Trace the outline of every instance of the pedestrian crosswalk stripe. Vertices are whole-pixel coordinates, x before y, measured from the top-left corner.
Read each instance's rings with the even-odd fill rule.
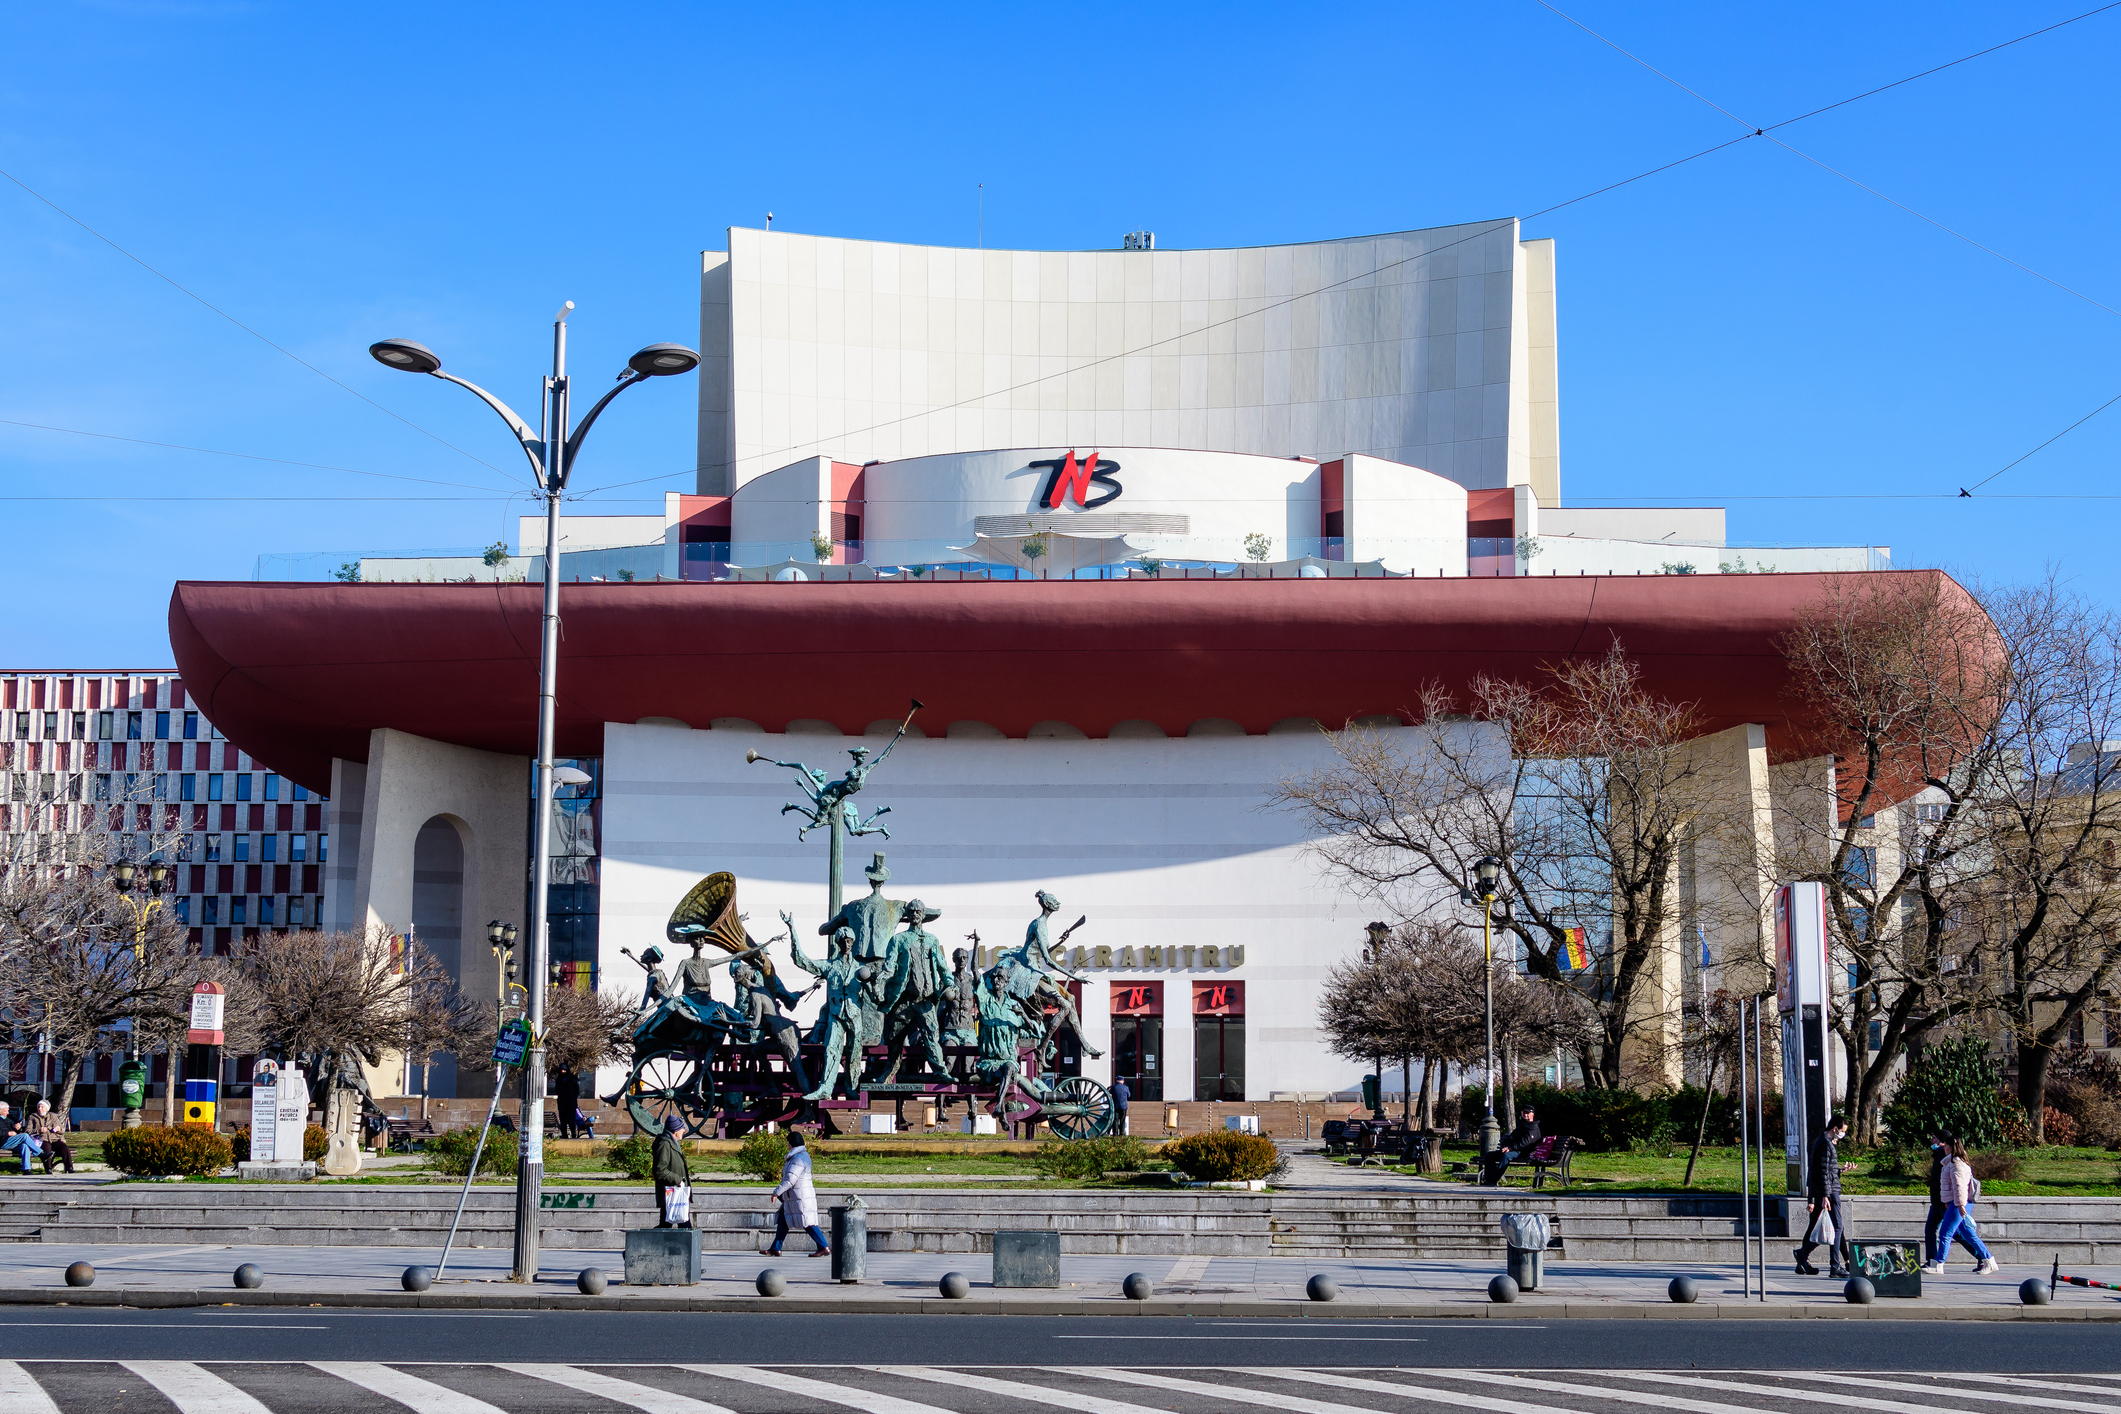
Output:
[[[1729,1391],[1760,1396],[1878,1411],[1882,1414],[1934,1414],[1934,1403],[1919,1404],[1875,1399],[1852,1394],[1821,1392],[1688,1376],[1642,1372],[1614,1372],[1617,1377],[1644,1382]]]
[[[124,1361],[123,1367],[146,1380],[174,1404],[181,1414],[271,1414],[269,1408],[241,1388],[192,1362],[172,1361]]]
[[[2088,1385],[2022,1377],[1976,1374],[1960,1374],[1955,1372],[1952,1378],[2005,1384],[2014,1387],[2076,1393],[2104,1394],[2111,1395],[2118,1392],[2115,1387]]]
[[[2015,1394],[1966,1388],[1955,1385],[1947,1390],[1953,1397],[2008,1403],[2042,1408],[2085,1411],[2089,1414],[2114,1414],[2111,1400],[2101,1403],[2056,1398],[2050,1395]],[[1805,1372],[1794,1377],[1814,1382],[1892,1390],[1933,1396],[1947,1391],[1946,1385],[1928,1386],[1881,1379],[1835,1374]]]
[[[29,1372],[15,1361],[0,1361],[0,1414],[60,1414],[56,1404]]]
[[[1009,1397],[1013,1399],[1079,1410],[1084,1414],[1169,1414],[1164,1410],[1103,1398],[1077,1390],[1060,1390],[980,1375],[927,1367],[873,1366],[868,1368],[881,1372]]]
[[[565,1365],[502,1363],[497,1368],[557,1384],[654,1414],[734,1414],[726,1407],[593,1371]]]
[[[842,1404],[872,1414],[954,1414],[937,1407],[857,1387],[837,1385],[775,1370],[729,1365],[682,1364],[675,1367],[716,1377],[746,1382],[830,1403]]]
[[[1270,1393],[1226,1385],[1209,1384],[1161,1375],[1114,1369],[1045,1367],[1051,1372],[1083,1375],[1095,1378],[1133,1384],[1164,1391],[1200,1394],[1236,1402],[1289,1411],[1293,1414],[1379,1414],[1373,1409],[1324,1401],[1304,1399],[1276,1392]],[[1490,1407],[1503,1408],[1499,1403]]]
[[[1518,1390],[1545,1391],[1594,1399],[1644,1405],[1669,1410],[1684,1410],[1691,1414],[1758,1414],[1742,1406],[1664,1394],[1650,1395],[1604,1385],[1588,1386],[1534,1378],[1526,1375],[1504,1375],[1465,1370],[1437,1372],[1451,1379],[1506,1386]],[[1637,1379],[1664,1378],[1618,1371],[1598,1371],[1594,1373]],[[1779,1391],[1738,1387],[1755,1394],[1779,1394]],[[1923,1408],[1915,1414],[1935,1414],[1934,1408]],[[1852,1397],[1848,1403],[1861,1403]]]
[[[1250,1368],[1243,1373],[1274,1379],[1312,1383],[1369,1393],[1378,1393],[1463,1407],[1467,1401],[1463,1391],[1429,1390],[1396,1383],[1358,1378],[1338,1373],[1284,1369]],[[1500,1399],[1482,1399],[1479,1407],[1495,1414],[1579,1414],[1559,1406],[1539,1405]],[[1446,1370],[1428,1370],[1426,1375],[1447,1377],[1461,1372]]]
[[[424,1380],[380,1362],[310,1362],[312,1367],[360,1386],[414,1410],[416,1414],[508,1414],[497,1407],[439,1384]]]

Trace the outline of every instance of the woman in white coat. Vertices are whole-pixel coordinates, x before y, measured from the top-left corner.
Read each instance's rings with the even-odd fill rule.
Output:
[[[770,1207],[776,1210],[776,1234],[770,1250],[770,1255],[780,1255],[783,1242],[791,1229],[805,1230],[817,1245],[812,1257],[829,1255],[829,1245],[817,1224],[817,1202],[812,1180],[812,1161],[801,1131],[789,1131],[789,1147],[779,1183],[772,1192]]]

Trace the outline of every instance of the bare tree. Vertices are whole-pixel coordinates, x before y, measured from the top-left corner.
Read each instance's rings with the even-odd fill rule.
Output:
[[[328,1085],[342,1060],[352,1056],[373,1067],[387,1051],[418,1059],[439,1052],[463,1051],[476,1043],[483,1023],[481,1008],[463,998],[438,958],[416,941],[405,941],[380,928],[365,932],[297,931],[262,935],[247,942],[242,960],[255,996],[255,1025],[260,1049],[311,1066]]]
[[[1838,581],[1803,618],[1789,645],[1799,689],[1821,724],[1812,749],[1834,755],[1834,771],[1785,785],[1777,804],[1787,823],[1783,872],[1826,885],[1834,950],[1851,981],[1832,1018],[1848,1059],[1847,1105],[1861,1138],[1874,1139],[1887,1088],[1907,1048],[1937,1028],[1989,1013],[2000,1018],[2019,1044],[2019,1097],[2038,1126],[2049,1060],[2094,998],[2111,990],[2121,951],[2121,895],[2112,839],[2121,817],[2121,757],[2110,747],[2121,717],[2121,628],[2054,581],[1973,596],[1941,578],[1896,577]]]
[[[631,1053],[633,1027],[638,1015],[638,1003],[612,993],[586,991],[562,984],[547,987],[545,1044],[548,1071],[602,1066]],[[476,1036],[463,1046],[461,1061],[488,1067],[498,1027],[494,1009],[481,1008]]]
[[[58,1103],[62,1112],[70,1106],[86,1060],[123,1043],[125,1027],[137,1027],[138,1038],[149,1044],[186,1020],[198,960],[187,953],[185,928],[167,908],[146,908],[118,893],[89,860],[59,868],[20,868],[8,871],[0,888],[0,1002],[21,1034],[49,1034],[53,1048],[66,1056]]]
[[[1584,1056],[1587,1078],[1612,1087],[1623,1082],[1626,1052],[1643,1052],[1646,1064],[1661,1074],[1663,1044],[1681,1000],[1658,996],[1652,971],[1683,916],[1678,870],[1683,845],[1706,828],[1700,804],[1719,785],[1687,743],[1700,732],[1692,707],[1660,700],[1643,687],[1638,667],[1616,642],[1599,658],[1560,664],[1532,683],[1478,677],[1465,704],[1438,683],[1425,687],[1405,733],[1354,727],[1329,735],[1340,762],[1278,783],[1270,798],[1304,818],[1326,867],[1359,889],[1414,917],[1458,898],[1473,883],[1473,864],[1485,854],[1501,858],[1515,906],[1509,924],[1531,975],[1575,990],[1598,1023]],[[1597,963],[1582,976],[1569,966],[1566,938],[1581,928]]]

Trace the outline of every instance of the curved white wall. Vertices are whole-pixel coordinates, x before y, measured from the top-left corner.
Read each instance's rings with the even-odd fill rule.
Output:
[[[703,257],[699,460],[701,493],[724,494],[768,471],[816,454],[855,463],[1003,446],[1156,446],[1330,459],[1355,451],[1430,470],[1470,488],[1533,484],[1542,504],[1558,504],[1552,242],[1519,242],[1513,218],[1419,231],[1269,247],[1208,250],[1037,252],[937,248],[730,228],[727,250]]]

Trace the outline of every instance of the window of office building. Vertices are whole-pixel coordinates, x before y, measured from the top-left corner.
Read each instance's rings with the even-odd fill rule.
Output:
[[[109,801],[111,797],[111,776],[106,773],[96,775],[93,796],[95,801]]]
[[[292,785],[291,800],[298,802],[309,800],[307,788],[299,784]]]
[[[276,774],[268,773],[264,776],[263,791],[263,799],[270,801],[277,801],[280,797],[281,778]]]
[[[242,925],[248,923],[247,912],[248,900],[246,896],[236,895],[230,899],[230,924],[235,925]]]
[[[1194,1017],[1195,1100],[1200,1101],[1232,1101],[1245,1099],[1244,982],[1195,981],[1192,985]]]
[[[248,801],[252,799],[252,775],[246,771],[235,776],[235,794],[234,798],[238,801]]]
[[[305,921],[305,899],[301,896],[293,896],[288,899],[287,922],[291,925],[302,925]]]
[[[87,721],[88,714],[83,711],[72,712],[71,733],[72,739],[81,740],[88,736]]]
[[[186,897],[179,897],[175,902],[174,908],[176,920],[181,924],[190,925],[190,899]]]
[[[320,833],[317,837],[316,861],[320,864],[327,862],[328,850],[328,833]]]
[[[26,711],[19,711],[13,716],[14,730],[13,734],[16,739],[28,739],[31,734],[31,714]]]
[[[188,740],[196,740],[198,735],[198,716],[196,712],[186,711],[183,716],[183,739]]]
[[[102,740],[109,740],[113,738],[113,713],[109,711],[102,711],[97,714],[98,724],[98,738]]]
[[[270,925],[274,924],[275,902],[273,896],[261,896],[259,901],[257,922],[261,925]]]
[[[306,848],[307,842],[307,835],[298,833],[290,836],[290,849],[289,858],[291,863],[301,863],[306,862],[307,854]]]
[[[191,802],[196,800],[196,785],[197,777],[192,774],[183,774],[180,780],[180,801]]]
[[[224,778],[221,774],[215,773],[207,776],[207,801],[212,802],[218,802],[224,800]]]
[[[157,740],[168,740],[170,732],[170,713],[166,711],[158,711],[155,715],[155,736]]]
[[[221,862],[221,844],[222,836],[218,833],[209,833],[205,835],[204,854],[204,862]]]
[[[55,711],[46,711],[43,718],[43,735],[48,740],[57,739],[59,735],[59,714]]]
[[[235,862],[249,862],[251,855],[251,836],[246,833],[240,833],[233,836],[233,858]]]
[[[143,713],[139,711],[131,711],[127,713],[126,736],[127,740],[141,740],[143,736]]]
[[[555,761],[556,766],[573,766],[591,776],[586,784],[556,786],[553,808],[552,853],[548,898],[549,954],[566,984],[595,991],[600,919],[599,827],[601,802],[601,759],[592,757]],[[318,861],[324,862],[325,836],[319,835]],[[526,816],[526,832],[534,828],[535,811]],[[531,771],[531,790],[534,795],[536,771]]]
[[[1114,1080],[1125,1079],[1133,1099],[1146,1102],[1163,1100],[1164,1051],[1163,1046],[1163,985],[1161,981],[1136,982],[1116,981],[1111,983],[1111,1045]]]
[[[219,924],[220,899],[216,896],[208,896],[203,899],[202,914],[202,925],[215,925]]]
[[[273,834],[266,834],[261,837],[261,845],[260,862],[271,863],[277,862],[279,836]]]

